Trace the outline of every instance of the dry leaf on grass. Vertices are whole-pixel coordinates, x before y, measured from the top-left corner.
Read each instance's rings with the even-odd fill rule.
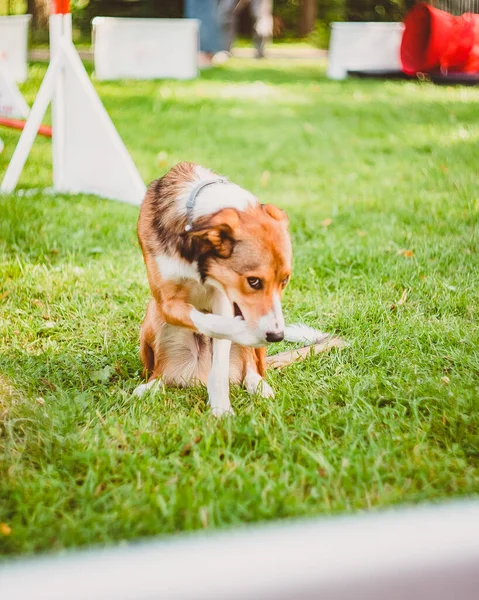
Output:
[[[190,454],[192,449],[194,445],[199,443],[203,437],[200,435],[191,442],[190,442],[186,444],[185,445],[180,452],[180,456],[186,456]]]
[[[168,165],[168,153],[164,151],[160,151],[157,155],[156,159],[157,163],[157,166],[161,169],[166,169]]]
[[[94,497],[98,497],[105,488],[105,483],[99,483],[95,489],[94,493]]]
[[[367,232],[360,230],[358,230],[357,233],[358,236],[361,237],[365,237],[367,234]]]
[[[206,506],[202,506],[199,510],[199,515],[202,526],[205,530],[208,526],[209,518],[208,508]]]
[[[401,297],[397,304],[399,305],[399,306],[404,304],[406,302],[408,295],[408,293],[406,289],[404,289],[402,293]]]
[[[445,385],[449,385],[450,381],[450,378],[448,376],[444,376],[441,378],[441,382]]]
[[[328,218],[324,220],[320,223],[321,226],[326,228],[327,227],[332,224],[332,219],[330,218]]]
[[[409,249],[401,249],[396,253],[399,255],[401,255],[407,258],[410,258],[414,256],[414,251]]]
[[[8,291],[3,292],[0,296],[0,300],[2,300],[8,296],[10,292],[10,291],[6,290]]]
[[[52,391],[54,391],[56,390],[56,386],[46,378],[40,378],[40,381],[44,386],[45,387]]]
[[[4,536],[8,536],[10,535],[12,531],[10,527],[5,523],[1,522],[3,523],[0,523],[0,534]]]
[[[270,172],[266,170],[262,173],[260,181],[261,187],[266,188],[268,185],[270,178]]]

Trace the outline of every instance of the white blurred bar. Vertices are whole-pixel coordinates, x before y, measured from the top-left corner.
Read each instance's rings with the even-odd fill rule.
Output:
[[[460,502],[447,505],[390,511],[351,517],[341,517],[249,527],[220,533],[184,535],[127,546],[68,553],[64,555],[14,561],[0,566],[0,597],[4,600],[124,600],[179,599],[235,600],[243,599],[300,600],[318,598],[332,600],[477,600],[479,596],[479,502]]]

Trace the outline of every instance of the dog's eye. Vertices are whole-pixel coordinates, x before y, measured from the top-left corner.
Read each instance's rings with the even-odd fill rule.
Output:
[[[281,283],[282,287],[285,287],[289,281],[290,278],[289,274]]]
[[[262,283],[260,279],[255,277],[248,277],[247,279],[248,283],[253,289],[258,290],[262,288]]]

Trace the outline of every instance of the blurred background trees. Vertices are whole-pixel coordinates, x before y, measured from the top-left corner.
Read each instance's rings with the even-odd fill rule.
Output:
[[[405,13],[413,4],[415,0],[274,0],[274,31],[275,39],[307,38],[311,43],[321,47],[326,47],[329,39],[329,23],[333,21],[397,21],[402,19]],[[85,37],[90,36],[91,20],[95,16],[154,17],[160,18],[173,17],[181,18],[183,14],[183,0],[71,0],[75,28]],[[0,0],[0,14],[22,14],[27,12],[33,15],[32,29],[34,35],[47,30],[49,5],[49,0]],[[251,21],[248,10],[244,9],[239,16],[239,34],[249,36],[251,32]]]

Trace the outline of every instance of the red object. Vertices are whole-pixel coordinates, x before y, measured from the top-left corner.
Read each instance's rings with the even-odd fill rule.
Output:
[[[70,1],[68,0],[51,0],[51,13],[54,14],[67,14],[71,12],[70,9]]]
[[[430,72],[436,70],[462,72],[474,72],[479,71],[479,15],[468,13],[458,17],[425,4],[418,4],[406,15],[405,24],[400,53],[403,71],[410,75],[420,72]]]
[[[0,117],[0,125],[12,128],[14,129],[23,130],[27,121],[22,120],[6,118]],[[47,137],[52,137],[52,128],[47,125],[40,125],[38,132],[38,134]]]

